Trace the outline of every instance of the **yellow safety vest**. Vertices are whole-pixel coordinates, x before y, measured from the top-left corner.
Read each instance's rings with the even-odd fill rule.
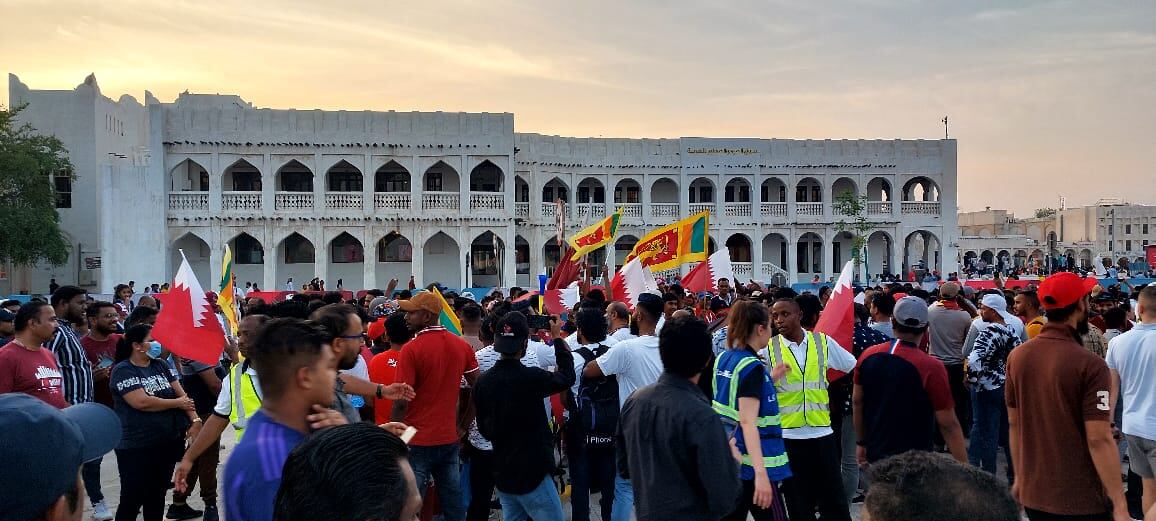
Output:
[[[785,378],[775,383],[778,394],[779,409],[782,428],[787,429],[805,427],[827,427],[831,425],[827,378],[828,348],[826,335],[819,334],[821,349],[816,345],[815,335],[811,332],[806,332],[807,354],[805,360],[806,368],[800,368],[799,363],[790,349],[782,349],[783,340],[782,334],[772,338],[768,350],[771,363],[770,367],[776,367],[782,360],[790,369]]]
[[[246,428],[249,418],[261,407],[262,402],[252,378],[244,369],[248,366],[247,362],[232,365],[230,370],[231,400],[230,421],[235,430],[237,440],[240,440]]]

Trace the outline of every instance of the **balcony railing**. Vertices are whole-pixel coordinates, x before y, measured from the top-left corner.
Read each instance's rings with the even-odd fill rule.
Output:
[[[529,217],[529,210],[530,204],[527,202],[515,202],[515,217],[525,219]]]
[[[208,211],[208,192],[173,192],[168,194],[168,209],[171,211]]]
[[[579,203],[577,206],[577,217],[580,221],[589,218],[600,218],[605,216],[605,203]]]
[[[313,209],[314,205],[314,196],[312,192],[275,192],[275,210],[280,211],[308,211]]]
[[[770,262],[763,262],[761,268],[761,273],[764,278],[769,281],[773,280],[777,276],[781,276],[785,282],[790,280],[788,271]]]
[[[363,207],[363,197],[361,193],[355,192],[326,192],[325,199],[326,209],[337,210],[361,210]]]
[[[724,205],[725,215],[728,217],[752,217],[752,204],[748,202],[731,202]]]
[[[892,203],[887,201],[868,201],[866,210],[868,215],[890,215],[892,212]]]
[[[653,203],[651,206],[651,216],[658,218],[666,218],[677,219],[679,215],[679,203]]]
[[[471,192],[470,197],[470,211],[486,211],[488,212],[504,210],[504,193],[480,192]]]
[[[901,213],[904,215],[919,215],[940,216],[940,202],[903,201],[901,205]]]
[[[222,193],[222,211],[260,211],[262,207],[262,196],[261,192],[247,191],[230,191]]]
[[[652,273],[657,277],[665,279],[673,279],[677,280],[681,275],[680,268],[677,267],[659,271]]]
[[[622,209],[622,217],[627,218],[642,218],[642,205],[638,203],[620,203],[616,205]]]
[[[558,208],[556,204],[551,202],[543,202],[541,210],[544,218],[552,219],[556,218]]]
[[[732,270],[734,275],[740,282],[749,280],[755,278],[752,276],[753,272],[753,263],[749,262],[731,262]]]
[[[388,210],[405,211],[410,209],[411,205],[411,194],[407,193],[374,193],[374,208],[377,210]]]
[[[711,217],[715,217],[717,215],[716,210],[714,204],[706,203],[693,203],[689,205],[689,214],[694,215],[705,211],[709,211]]]
[[[776,217],[786,217],[788,213],[788,203],[784,202],[765,202],[761,204],[761,212],[763,216]]]
[[[460,206],[460,194],[455,192],[428,192],[422,194],[422,210],[458,210]]]
[[[798,202],[796,205],[797,215],[802,216],[823,216],[823,202]]]

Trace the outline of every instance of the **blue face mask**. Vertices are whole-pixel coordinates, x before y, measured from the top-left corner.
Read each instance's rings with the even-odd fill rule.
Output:
[[[160,358],[163,349],[161,344],[155,340],[149,343],[149,350],[147,356],[151,359],[156,359]]]

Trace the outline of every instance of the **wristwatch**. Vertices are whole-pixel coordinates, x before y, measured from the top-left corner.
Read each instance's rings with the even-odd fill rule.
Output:
[[[383,392],[383,384],[378,384],[376,388],[376,390],[375,394],[378,399],[384,399]]]

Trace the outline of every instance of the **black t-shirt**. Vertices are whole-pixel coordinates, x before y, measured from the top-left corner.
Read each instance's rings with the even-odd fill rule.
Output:
[[[742,398],[750,398],[763,399],[763,394],[764,374],[766,370],[756,370],[749,370],[746,375],[740,380],[737,392],[737,397]],[[747,348],[748,353],[755,354],[750,348]]]
[[[143,389],[147,395],[165,399],[173,399],[177,397],[176,392],[172,385],[177,379],[165,362],[158,360],[151,360],[148,367],[139,367],[126,360],[115,365],[110,376],[110,388],[113,395],[114,409],[121,421],[123,433],[118,449],[129,449],[153,446],[180,439],[184,436],[190,422],[184,410],[178,409],[169,409],[162,411],[146,412],[135,409],[124,400],[124,395],[138,389]]]

